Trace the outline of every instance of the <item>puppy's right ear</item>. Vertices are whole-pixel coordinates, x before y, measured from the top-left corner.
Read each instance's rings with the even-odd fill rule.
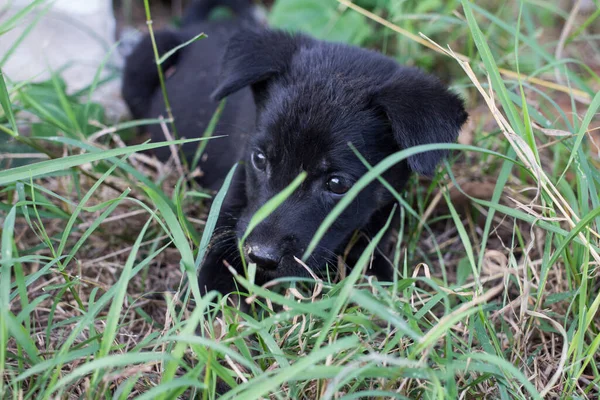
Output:
[[[396,72],[381,86],[376,88],[373,98],[375,105],[384,112],[391,125],[391,130],[400,149],[407,149],[414,146],[432,144],[454,143],[457,139],[461,128],[468,118],[463,101],[460,97],[450,91],[438,79],[415,68],[399,67]],[[413,171],[424,176],[433,176],[440,161],[447,155],[448,151],[441,149],[435,149],[408,157],[408,164]]]
[[[285,72],[289,65],[293,56],[302,46],[307,46],[312,40],[302,35],[293,35],[282,31],[272,30],[243,30],[234,35],[229,42],[222,63],[221,82],[211,96],[213,100],[219,100],[247,86],[251,86],[257,106],[264,101],[266,84],[270,79]]]

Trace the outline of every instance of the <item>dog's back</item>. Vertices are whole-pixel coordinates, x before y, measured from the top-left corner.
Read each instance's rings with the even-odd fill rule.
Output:
[[[207,38],[198,40],[173,54],[161,65],[166,78],[166,88],[178,135],[182,138],[192,138],[202,136],[219,104],[210,99],[210,94],[216,87],[220,72],[220,62],[229,38],[243,26],[258,24],[253,15],[251,0],[199,0],[189,6],[182,21],[181,29],[155,32],[156,45],[161,56],[173,48],[191,39],[200,33],[205,33]],[[241,156],[242,146],[236,145],[245,133],[245,127],[252,126],[255,116],[255,108],[251,93],[249,88],[229,98],[212,136],[228,135],[229,139],[214,139],[209,142],[200,163],[200,168],[203,174],[202,183],[205,187],[215,189],[219,187],[226,172]],[[161,90],[150,37],[146,36],[137,46],[126,61],[123,83],[123,96],[135,119],[167,117],[166,107]],[[210,15],[218,6],[227,7],[234,14],[233,18],[210,20]],[[148,127],[153,141],[165,141],[166,137],[160,126],[156,124]],[[192,160],[198,144],[194,143],[182,147],[187,160]],[[171,154],[167,147],[154,152],[161,161],[167,160]]]
[[[182,19],[182,27],[192,26],[199,23],[209,21],[212,13],[218,7],[225,7],[235,14],[238,19],[254,20],[255,19],[251,0],[196,0],[190,4],[186,10]]]

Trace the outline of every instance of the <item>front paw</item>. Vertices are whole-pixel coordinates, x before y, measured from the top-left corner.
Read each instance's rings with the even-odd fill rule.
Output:
[[[232,273],[222,257],[214,256],[209,256],[201,266],[198,276],[198,282],[202,295],[214,290],[217,291],[223,295],[227,295],[235,290],[235,281]]]

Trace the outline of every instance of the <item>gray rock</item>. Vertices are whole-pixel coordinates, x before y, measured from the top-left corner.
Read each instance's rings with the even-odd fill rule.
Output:
[[[93,81],[95,75],[114,45],[116,24],[111,0],[57,0],[43,2],[23,19],[11,30],[3,35],[0,41],[0,59],[11,50],[12,52],[7,61],[2,67],[3,72],[11,81],[40,81],[49,79],[51,71],[57,71],[64,68],[61,75],[66,82],[68,91],[73,92],[89,86]],[[93,95],[94,100],[104,105],[108,116],[116,119],[126,114],[127,110],[120,96],[120,80],[115,79],[99,87]],[[0,0],[0,26],[25,7],[30,4],[32,0]],[[112,75],[119,76],[117,72],[123,62],[121,54],[113,48],[107,63],[110,68],[105,68],[102,73],[102,77]],[[13,50],[14,45],[33,23],[33,28]]]

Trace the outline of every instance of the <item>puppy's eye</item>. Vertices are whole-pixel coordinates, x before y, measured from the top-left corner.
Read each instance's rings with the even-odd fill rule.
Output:
[[[348,180],[337,176],[333,176],[328,179],[327,185],[327,189],[331,192],[337,195],[342,195],[346,193],[350,188],[351,184]]]
[[[263,152],[258,151],[256,151],[252,154],[251,159],[252,157],[252,162],[255,168],[261,171],[265,170],[267,166],[267,161],[266,157]]]

